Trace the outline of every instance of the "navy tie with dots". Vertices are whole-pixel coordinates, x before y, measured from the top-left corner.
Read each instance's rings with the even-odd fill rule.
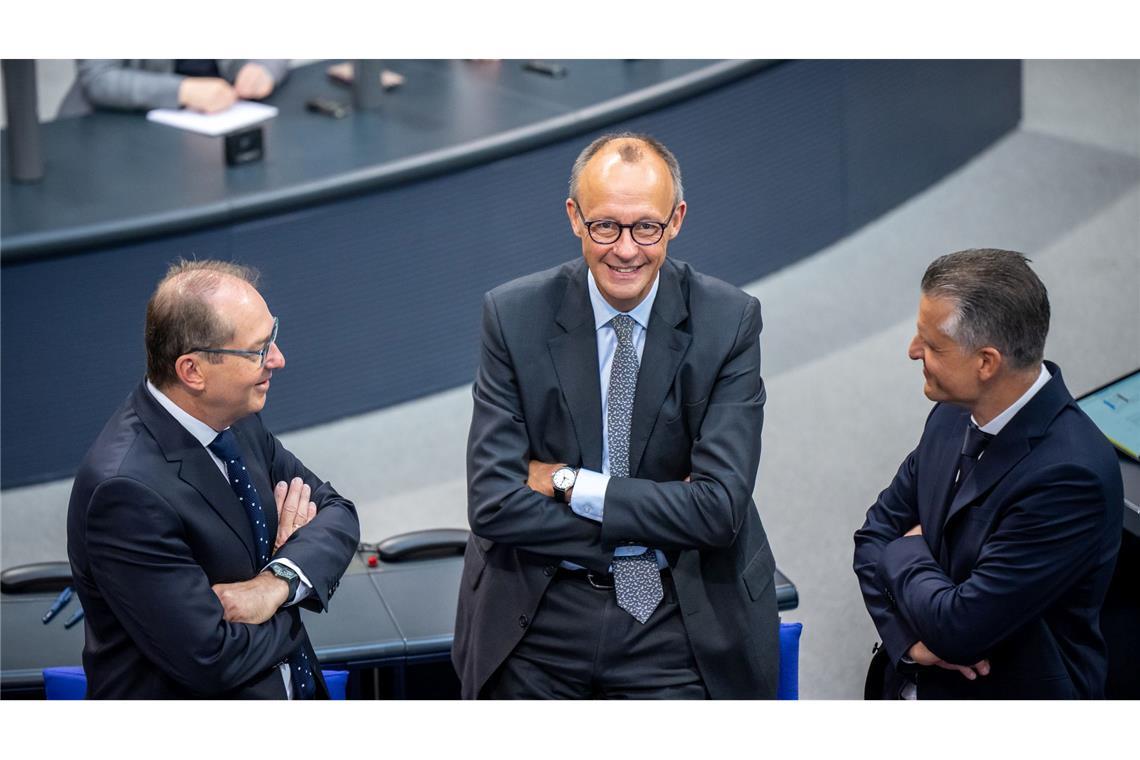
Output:
[[[260,566],[264,567],[269,564],[271,546],[268,525],[260,503],[259,495],[245,467],[236,438],[229,428],[219,434],[208,447],[225,465],[230,486],[244,507],[252,529]],[[287,659],[291,671],[294,698],[311,699],[315,693],[315,685],[310,664],[303,647]]]
[[[610,321],[619,341],[612,361],[607,403],[607,432],[611,477],[630,477],[629,450],[632,414],[639,368],[639,363],[632,337],[634,321],[629,315],[619,314]],[[640,554],[629,556],[615,556],[612,564],[617,605],[644,625],[664,597],[660,572],[654,551],[645,547]]]

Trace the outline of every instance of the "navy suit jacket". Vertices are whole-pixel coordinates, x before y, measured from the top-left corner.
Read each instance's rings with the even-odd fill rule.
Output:
[[[705,686],[712,698],[774,698],[778,663],[778,623],[773,578],[775,562],[752,496],[759,461],[765,392],[760,372],[760,302],[671,258],[663,263],[639,372],[630,433],[630,477],[609,480],[602,524],[576,516],[569,507],[526,487],[528,461],[563,462],[601,472],[602,421],[596,333],[583,258],[496,288],[484,299],[482,351],[473,391],[474,409],[468,446],[468,504],[471,529],[460,590],[453,657],[465,697],[474,698],[522,637],[560,561],[565,560],[605,573],[617,545],[636,544],[664,550],[669,560],[688,637]]]
[[[1072,399],[1055,364],[1045,362],[1052,377],[993,439],[954,497],[949,498],[970,413],[962,408],[940,403],[933,408],[917,448],[905,460],[894,479],[868,511],[865,524],[856,532],[854,565],[867,606],[894,666],[917,640],[947,662],[969,665],[988,658],[992,673],[973,681],[940,667],[917,668],[918,698],[1103,698],[1107,670],[1106,649],[1098,621],[1121,541],[1123,492],[1118,460],[1109,442]],[[917,523],[923,526],[922,536],[900,537]]]
[[[76,589],[86,614],[83,660],[90,698],[285,698],[285,687],[277,664],[303,645],[313,663],[317,662],[296,606],[280,608],[269,621],[259,625],[228,623],[211,585],[248,580],[261,571],[247,514],[207,451],[140,384],[110,419],[82,462],[73,487],[68,513],[68,552]],[[299,475],[310,485],[318,511],[314,520],[296,532],[275,556],[291,559],[313,583],[313,593],[301,604],[323,611],[358,545],[359,527],[354,505],[304,467],[253,415],[232,425],[254,485],[264,505],[270,536],[278,530],[272,484]],[[318,695],[328,694],[318,671]]]

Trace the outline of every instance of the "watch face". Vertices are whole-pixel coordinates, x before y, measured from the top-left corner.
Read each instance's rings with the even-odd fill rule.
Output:
[[[552,481],[556,489],[565,491],[573,485],[574,481],[574,471],[568,468],[561,468],[554,472],[552,477]]]
[[[275,563],[276,564],[271,565],[271,571],[277,576],[285,580],[289,581],[294,578],[298,577],[296,572],[284,565]]]

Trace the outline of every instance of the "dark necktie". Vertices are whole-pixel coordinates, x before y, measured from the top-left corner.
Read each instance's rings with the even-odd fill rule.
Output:
[[[607,430],[609,454],[609,476],[614,477],[629,477],[630,471],[629,449],[632,414],[639,364],[632,337],[634,322],[628,315],[619,315],[610,320],[619,340],[611,367],[607,404]],[[644,624],[663,598],[661,579],[655,553],[645,547],[640,554],[629,556],[615,556],[612,564],[617,605]]]
[[[223,461],[227,471],[229,484],[244,507],[252,529],[260,567],[264,567],[269,563],[271,546],[268,525],[260,504],[259,495],[246,469],[236,438],[228,427],[218,435],[207,448]],[[312,699],[315,693],[315,685],[310,664],[303,646],[288,659],[293,683],[293,694],[295,699]]]
[[[961,485],[965,481],[976,465],[980,456],[989,443],[993,439],[994,435],[983,432],[971,421],[966,430],[959,462],[958,476],[953,489],[953,493],[957,492]]]

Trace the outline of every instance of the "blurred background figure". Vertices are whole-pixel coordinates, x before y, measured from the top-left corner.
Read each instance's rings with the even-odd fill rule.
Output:
[[[125,110],[147,110],[157,108],[185,108],[205,113],[223,111],[239,99],[260,100],[270,95],[288,73],[288,59],[247,60],[239,59],[78,59],[76,63],[76,80],[60,106],[58,117],[80,116],[99,108]]]

